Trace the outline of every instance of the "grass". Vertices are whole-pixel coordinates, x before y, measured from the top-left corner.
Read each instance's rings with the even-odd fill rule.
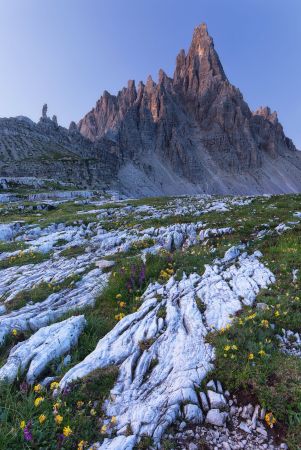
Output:
[[[0,253],[9,252],[11,252],[25,250],[27,246],[26,245],[25,243],[20,241],[12,242],[1,242],[0,240]]]
[[[28,224],[38,224],[43,228],[53,223],[64,223],[67,225],[80,221],[87,224],[96,220],[96,214],[77,215],[77,211],[87,211],[91,210],[91,205],[77,204],[73,201],[68,201],[57,205],[56,208],[49,211],[43,210],[38,211],[25,209],[23,211],[18,209],[18,205],[7,207],[0,211],[0,223],[8,223],[21,220]],[[33,202],[24,202],[24,205],[33,205]]]
[[[99,370],[91,374],[79,383],[73,383],[67,396],[63,394],[57,398],[53,398],[52,391],[44,389],[37,394],[24,383],[18,389],[14,386],[1,386],[0,393],[0,422],[1,426],[0,441],[0,448],[11,449],[47,449],[51,450],[62,449],[75,449],[82,440],[92,442],[102,438],[99,425],[99,417],[102,413],[101,406],[106,394],[113,387],[117,373],[116,368],[108,368],[104,370]],[[19,425],[23,422],[31,424],[30,429],[32,436],[32,442],[26,442],[24,438],[24,432]],[[63,429],[69,425],[73,433],[62,441]],[[55,407],[59,414],[62,418],[62,422],[57,425],[53,412]],[[35,399],[40,397],[44,398],[39,406],[35,406]],[[40,423],[41,415],[45,416],[45,421]]]
[[[75,246],[74,246],[67,248],[60,252],[60,256],[71,258],[79,256],[85,253],[85,251],[86,247],[83,245],[77,245]]]
[[[10,257],[0,261],[0,269],[4,269],[15,266],[22,266],[28,264],[35,264],[40,263],[50,258],[50,253],[32,252],[25,253],[21,251],[16,255],[14,256],[10,256]]]

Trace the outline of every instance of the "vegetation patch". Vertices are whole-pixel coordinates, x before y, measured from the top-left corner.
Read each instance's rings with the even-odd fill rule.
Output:
[[[60,255],[64,257],[71,258],[79,256],[85,253],[86,247],[83,245],[77,245],[75,246],[74,246],[67,248],[60,252]]]
[[[28,264],[35,264],[40,263],[50,258],[51,254],[51,253],[32,252],[28,252],[26,253],[21,250],[18,254],[14,256],[10,256],[10,257],[1,261],[0,262],[0,269],[4,269],[15,266],[22,266]]]

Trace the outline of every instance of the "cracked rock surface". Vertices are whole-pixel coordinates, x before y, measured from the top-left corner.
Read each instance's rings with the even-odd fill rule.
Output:
[[[186,404],[192,405],[186,411],[192,421],[202,413],[202,402],[197,390],[207,373],[213,368],[214,348],[206,342],[206,334],[213,329],[219,329],[229,323],[232,315],[242,307],[242,303],[251,305],[260,289],[275,281],[273,274],[259,261],[260,253],[256,252],[252,255],[244,253],[240,256],[233,257],[238,252],[232,252],[232,258],[221,260],[216,260],[214,265],[206,267],[205,273],[201,276],[195,273],[176,281],[173,277],[163,286],[158,283],[150,284],[143,295],[142,304],[138,311],[125,317],[105,337],[100,340],[95,350],[80,363],[67,372],[59,384],[63,389],[67,384],[90,373],[97,368],[105,368],[112,364],[119,365],[119,374],[118,379],[104,407],[107,415],[119,417],[116,429],[118,437],[105,441],[101,448],[124,449],[133,448],[134,443],[144,434],[153,437],[155,444],[159,442],[167,427],[181,415],[181,407]],[[206,306],[202,313],[198,306],[198,299]],[[124,436],[129,426],[132,431],[132,436]]]
[[[101,269],[94,269],[86,274],[71,290],[66,289],[50,295],[45,301],[32,304],[28,304],[22,308],[0,316],[0,345],[3,343],[5,336],[9,334],[13,328],[19,331],[35,331],[42,327],[51,323],[63,316],[67,311],[79,310],[89,306],[93,306],[96,298],[100,294],[107,284],[109,276],[109,274],[102,274]]]
[[[5,365],[0,368],[0,380],[4,380],[12,383],[19,373],[27,372],[26,379],[29,384],[32,384],[43,371],[49,363],[69,351],[77,342],[79,337],[85,326],[86,322],[83,315],[70,318],[64,321],[60,322],[41,328],[27,340],[19,343],[11,350]]]

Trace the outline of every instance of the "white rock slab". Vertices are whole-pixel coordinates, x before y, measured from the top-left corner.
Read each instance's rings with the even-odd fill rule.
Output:
[[[48,363],[68,352],[77,342],[79,337],[85,326],[86,322],[83,315],[70,318],[66,320],[40,329],[27,340],[16,345],[10,352],[7,362],[0,370],[0,380],[12,383],[18,374],[27,371],[26,379],[28,383],[32,384],[43,371],[46,367]]]
[[[22,308],[5,315],[0,315],[0,345],[2,344],[6,335],[10,333],[12,329],[16,329],[20,331],[35,331],[57,320],[69,311],[80,310],[88,306],[93,306],[96,299],[107,285],[109,279],[110,273],[103,274],[100,269],[94,269],[83,276],[83,278],[74,285],[73,289],[65,289],[59,292],[50,295],[45,301],[32,304],[28,304]]]

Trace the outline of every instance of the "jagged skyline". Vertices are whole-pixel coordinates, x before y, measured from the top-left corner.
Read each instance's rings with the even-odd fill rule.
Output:
[[[285,7],[281,1],[247,1],[242,5],[238,0],[229,0],[226,5],[217,0],[186,1],[184,12],[182,5],[166,0],[163,4],[156,0],[142,5],[135,0],[128,1],[126,5],[120,0],[98,2],[93,0],[84,3],[80,1],[59,3],[57,1],[41,3],[35,0],[28,0],[25,5],[17,0],[11,2],[1,2],[0,35],[5,69],[0,76],[1,94],[0,116],[26,115],[37,121],[39,117],[42,104],[48,102],[50,115],[56,114],[61,125],[68,126],[71,120],[78,121],[94,104],[105,89],[114,94],[131,79],[146,81],[150,73],[156,82],[160,67],[171,77],[175,66],[175,56],[183,46],[187,51],[192,29],[204,20],[208,25],[209,31],[215,37],[215,45],[222,60],[227,76],[243,93],[245,99],[253,110],[266,105],[277,111],[286,133],[301,149],[301,137],[299,122],[301,103],[298,88],[301,70],[292,57],[300,52],[300,3],[293,0]],[[284,33],[280,33],[281,25],[290,22]],[[24,47],[31,51],[24,53]]]

